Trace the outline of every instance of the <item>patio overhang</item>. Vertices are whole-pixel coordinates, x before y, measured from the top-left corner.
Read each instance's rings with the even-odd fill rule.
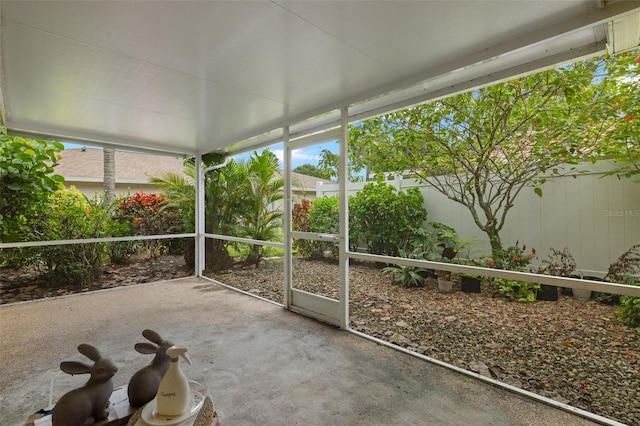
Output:
[[[87,144],[193,154],[215,151],[238,153],[281,140],[284,126],[290,126],[290,138],[339,125],[341,108],[348,107],[349,122],[593,55],[630,49],[640,45],[640,1],[569,0],[558,2],[541,1],[309,2],[283,1],[243,2],[137,2],[3,1],[1,7],[1,50],[0,109],[2,124],[12,133]]]

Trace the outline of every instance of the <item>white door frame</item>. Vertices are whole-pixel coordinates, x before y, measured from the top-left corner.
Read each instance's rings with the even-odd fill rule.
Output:
[[[284,266],[285,270],[284,291],[283,303],[286,308],[337,326],[346,330],[348,326],[348,259],[346,255],[348,240],[348,221],[346,193],[347,182],[347,137],[347,128],[346,107],[342,111],[341,127],[290,141],[288,128],[284,128],[284,158],[285,198],[284,238],[285,254]],[[291,158],[293,150],[315,144],[332,141],[338,139],[340,148],[339,155],[339,177],[340,189],[339,202],[340,207],[339,234],[327,234],[291,231],[293,201],[291,197]],[[292,238],[301,238],[322,241],[333,241],[339,243],[339,279],[340,283],[339,300],[332,299],[293,288],[293,265]]]

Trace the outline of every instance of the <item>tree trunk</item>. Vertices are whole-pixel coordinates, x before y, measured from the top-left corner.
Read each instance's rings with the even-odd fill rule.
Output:
[[[503,248],[501,240],[499,234],[497,230],[488,227],[485,231],[489,238],[493,260],[499,265],[496,266],[502,267],[501,263]]]
[[[233,260],[229,255],[223,240],[206,239],[205,246],[205,270],[212,272],[221,271],[229,268],[233,264]]]
[[[115,182],[116,178],[115,173],[115,149],[111,148],[103,148],[103,178],[104,198],[103,203],[105,210],[110,207],[115,198]]]

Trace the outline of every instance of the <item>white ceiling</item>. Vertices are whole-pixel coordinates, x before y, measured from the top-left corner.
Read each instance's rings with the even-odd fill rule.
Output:
[[[9,132],[92,144],[137,147],[183,153],[203,153],[216,150],[238,152],[279,139],[284,126],[290,125],[292,134],[299,134],[334,125],[339,118],[338,107],[349,106],[350,120],[354,120],[604,51],[607,39],[619,50],[639,45],[640,1],[562,0],[450,1],[203,1],[199,2],[83,1],[1,1],[0,110]]]

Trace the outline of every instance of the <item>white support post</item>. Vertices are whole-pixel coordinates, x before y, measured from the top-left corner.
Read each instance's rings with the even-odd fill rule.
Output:
[[[283,206],[284,212],[283,222],[284,234],[284,258],[283,305],[284,309],[290,309],[291,303],[291,291],[293,276],[293,267],[291,229],[292,219],[291,181],[291,150],[288,145],[289,139],[289,126],[283,128],[283,142],[284,150],[283,167],[284,189],[284,202]]]
[[[205,231],[205,213],[204,209],[205,201],[204,186],[205,188],[204,177],[205,179],[204,171],[202,167],[202,159],[200,153],[196,157],[195,170],[196,174],[195,191],[196,189],[195,205],[195,231],[196,235],[195,240],[195,276],[202,276],[205,265],[205,239],[204,235]]]
[[[341,128],[339,144],[339,168],[338,172],[339,190],[339,227],[340,231],[339,250],[340,280],[340,290],[339,294],[340,308],[340,327],[344,330],[349,329],[349,259],[347,255],[349,241],[348,202],[348,127],[348,108],[344,106],[341,110]]]

